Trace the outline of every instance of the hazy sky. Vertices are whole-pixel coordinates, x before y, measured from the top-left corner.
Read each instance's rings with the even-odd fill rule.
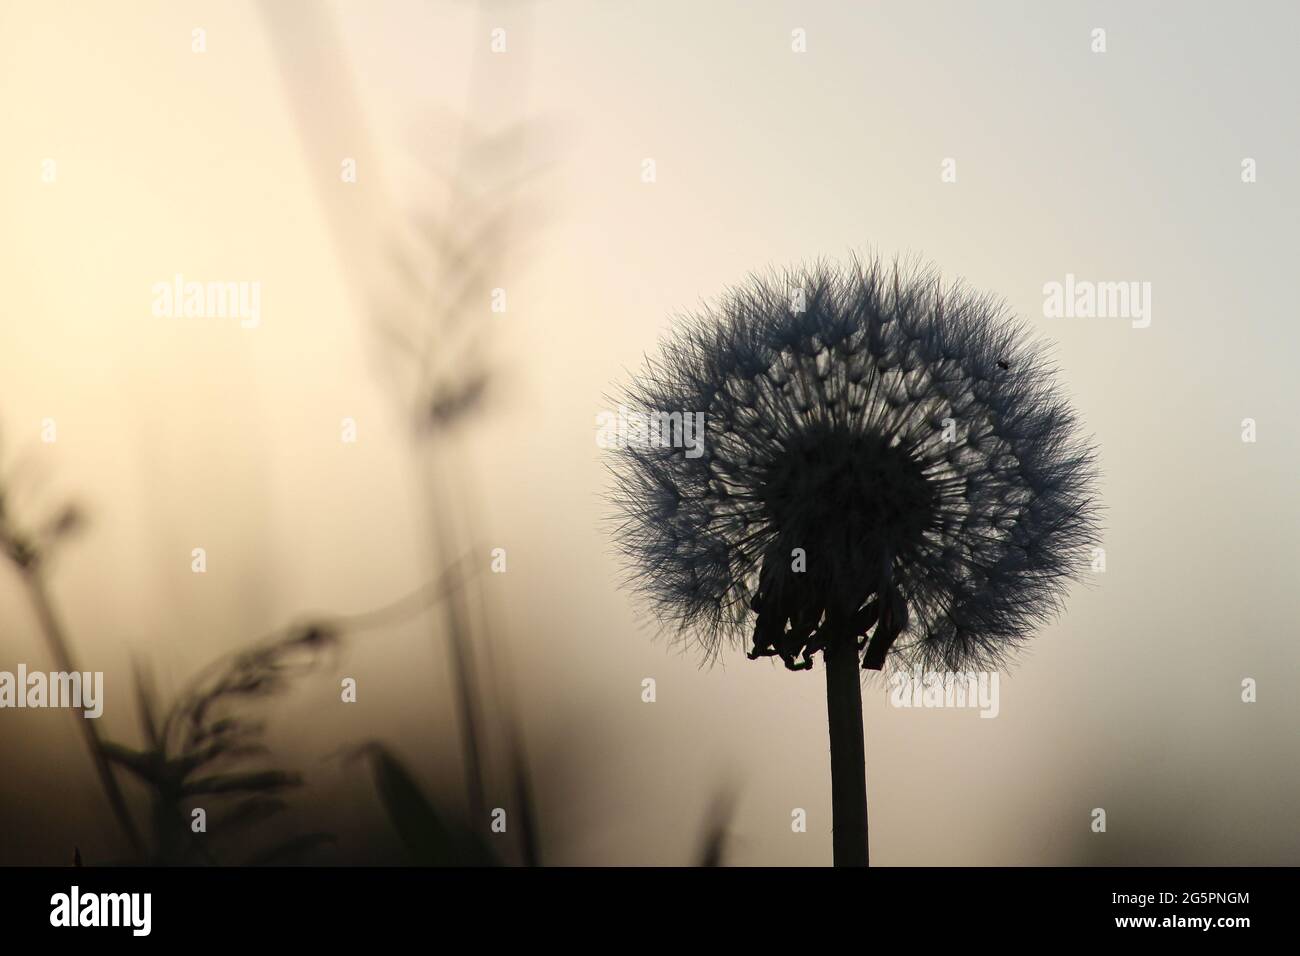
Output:
[[[1300,12],[1288,4],[607,2],[487,5],[441,2],[278,4],[165,2],[105,5],[9,0],[0,9],[0,465],[34,515],[74,496],[92,521],[54,569],[54,585],[85,666],[109,673],[104,731],[127,739],[135,732],[126,662],[144,657],[172,690],[201,663],[311,609],[351,612],[386,602],[428,576],[424,520],[407,432],[375,327],[398,288],[384,266],[420,211],[447,214],[448,176],[469,175],[477,185],[538,166],[513,199],[528,206],[491,286],[508,290],[508,311],[468,310],[490,335],[494,399],[447,450],[486,520],[477,555],[506,547],[510,569],[486,584],[527,721],[555,863],[687,863],[715,788],[735,784],[734,863],[824,864],[831,853],[823,678],[732,654],[712,669],[661,639],[617,580],[594,417],[680,315],[758,269],[854,252],[913,253],[1006,302],[1055,345],[1063,382],[1100,449],[1107,560],[1001,684],[1000,715],[893,709],[878,685],[864,699],[873,860],[882,864],[1281,863],[1297,858],[1297,541],[1294,268],[1300,197],[1293,44]],[[368,738],[390,739],[432,781],[455,755],[445,658],[421,622],[368,636],[274,712],[277,737],[321,786],[364,809],[368,784],[325,755]],[[0,832],[34,813],[57,834],[80,832],[51,793],[99,795],[66,715],[1,713]],[[154,316],[153,287],[180,274],[197,281],[260,282],[260,324]],[[1151,283],[1149,327],[1121,318],[1045,318],[1043,287],[1066,279]],[[0,568],[0,670],[45,652],[11,568]],[[312,8],[337,34],[344,58],[283,25]],[[466,129],[487,134],[525,128],[487,167],[466,151]],[[338,677],[359,679],[359,705],[338,705]],[[791,809],[808,809],[809,833],[791,833]],[[1107,809],[1108,833],[1090,833],[1092,808]],[[192,548],[207,549],[209,572],[191,573]],[[357,421],[358,442],[339,442],[342,418]],[[1242,679],[1258,680],[1258,702],[1241,703]],[[657,702],[641,702],[644,678],[657,680]],[[356,183],[339,178],[347,157],[358,159]],[[57,442],[41,442],[42,420],[57,422]]]

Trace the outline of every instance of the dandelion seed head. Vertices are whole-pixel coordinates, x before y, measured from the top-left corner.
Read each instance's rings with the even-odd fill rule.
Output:
[[[636,413],[703,412],[704,445],[694,457],[672,443],[621,448],[613,466],[619,542],[631,580],[666,628],[698,639],[709,658],[731,643],[751,642],[750,656],[779,656],[790,668],[806,667],[833,635],[850,632],[863,639],[864,666],[878,668],[888,653],[897,665],[947,669],[998,668],[1038,626],[1054,617],[1098,534],[1095,451],[1079,434],[1076,417],[1059,389],[1046,351],[996,300],[959,286],[943,289],[933,270],[856,259],[842,267],[825,263],[750,280],[687,321],[628,387],[622,403]]]

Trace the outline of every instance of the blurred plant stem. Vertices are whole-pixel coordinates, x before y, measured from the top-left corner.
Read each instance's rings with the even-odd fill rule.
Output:
[[[80,668],[74,663],[68,639],[51,600],[39,560],[34,559],[20,566],[21,574],[44,636],[59,670],[68,673],[80,673]],[[144,845],[131,816],[98,732],[95,720],[76,713],[75,718],[80,726],[97,773],[118,824],[137,858],[144,858]]]
[[[474,821],[485,820],[483,753],[480,730],[481,716],[476,690],[478,686],[469,623],[469,613],[461,583],[458,579],[449,590],[443,604],[451,663],[456,679],[454,683],[460,724],[469,813]],[[434,568],[452,567],[449,555],[457,551],[445,498],[438,459],[432,456],[425,471],[428,490],[426,501],[430,502],[431,544]]]
[[[527,130],[507,120],[527,89],[531,3],[512,11],[510,68],[481,41],[471,61],[463,117],[444,176],[449,198],[441,215],[413,216],[388,192],[382,171],[383,156],[369,136],[361,98],[353,88],[343,36],[329,11],[312,0],[259,0],[301,135],[312,154],[353,156],[367,171],[367,190],[339,190],[335,172],[317,164],[317,188],[341,255],[340,260],[365,305],[383,316],[377,327],[392,348],[394,391],[413,426],[413,457],[429,531],[428,553],[434,575],[451,569],[451,556],[476,550],[479,539],[466,492],[479,480],[471,473],[457,473],[462,449],[452,446],[451,431],[479,407],[489,377],[482,357],[483,315],[495,287],[505,285],[504,250],[519,218],[520,187],[536,172],[519,166],[529,154],[520,138]],[[452,673],[469,814],[474,826],[486,826],[492,737],[498,730],[504,735],[512,798],[518,801],[520,853],[525,864],[538,862],[536,822],[522,740],[500,663],[493,660],[490,612],[482,583],[457,579],[447,591],[441,619],[432,633],[436,645],[446,640]],[[503,3],[476,3],[473,35],[484,39],[498,22]],[[389,303],[382,285],[395,272],[402,294]]]
[[[478,523],[473,498],[477,480],[466,468],[458,473],[449,444],[451,424],[475,410],[486,379],[482,370],[465,364],[438,372],[435,361],[446,333],[458,326],[479,329],[479,317],[467,303],[476,299],[485,308],[489,275],[501,274],[516,213],[512,200],[518,182],[493,180],[489,172],[504,143],[509,154],[518,148],[511,136],[484,136],[466,120],[451,165],[449,202],[441,218],[442,228],[425,235],[436,257],[432,282],[433,321],[426,319],[416,333],[416,385],[411,406],[415,416],[416,455],[424,454],[425,501],[429,509],[433,568],[445,567],[447,556],[468,547],[476,552]],[[481,705],[486,691],[496,708],[497,724],[503,733],[515,810],[520,816],[520,854],[525,866],[540,864],[537,820],[525,751],[505,671],[493,657],[493,628],[482,582],[474,580],[474,598],[458,588],[449,595],[444,611],[459,712],[469,811],[476,827],[486,821],[487,752]],[[501,105],[490,54],[484,45],[472,59],[465,113],[466,117],[493,116]],[[487,36],[496,15],[493,3],[476,4],[476,35]],[[531,6],[525,5],[513,28],[516,38],[527,35]],[[496,193],[505,198],[500,208],[487,201]],[[482,661],[486,680],[478,682],[478,661]],[[467,300],[463,295],[470,290],[479,293]],[[526,39],[517,48],[528,50]]]
[[[490,691],[498,726],[504,736],[503,746],[508,766],[509,787],[519,819],[519,848],[521,861],[527,866],[541,866],[540,831],[526,749],[514,697],[509,664],[494,638],[498,631],[492,620],[492,613],[482,579],[476,576],[472,583],[479,625],[477,640],[472,629],[464,632],[463,649],[471,663],[476,648],[487,675],[486,685]],[[436,486],[431,482],[428,500],[434,502],[434,512],[445,515],[451,513],[447,508],[439,508],[440,494],[446,494],[446,502],[455,501],[464,526],[463,534],[471,543],[480,540],[477,531],[480,510],[472,477],[449,468],[444,475],[446,486]],[[449,620],[452,601],[462,601],[458,610],[460,620],[469,621],[473,610],[463,594],[457,593],[447,601]],[[467,684],[457,689],[467,700],[468,706],[477,712],[476,684]],[[456,541],[455,530],[448,522],[442,522],[446,541]],[[486,751],[476,753],[476,763],[483,773],[482,761],[477,758]]]

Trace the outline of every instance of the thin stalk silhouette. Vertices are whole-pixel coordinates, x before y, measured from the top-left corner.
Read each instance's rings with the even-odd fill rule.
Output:
[[[481,720],[474,655],[470,634],[468,609],[464,602],[463,587],[452,587],[443,603],[451,665],[456,678],[454,682],[462,739],[462,757],[465,767],[468,807],[473,821],[485,820],[483,749],[480,727]],[[447,567],[447,556],[456,546],[451,523],[446,516],[446,509],[442,498],[436,460],[430,462],[426,472],[431,530],[430,540],[434,567]]]
[[[38,559],[34,555],[31,561],[19,567],[23,582],[39,623],[42,634],[59,670],[68,673],[81,673],[80,667],[75,663],[68,638],[51,599]],[[142,858],[144,852],[144,845],[107,756],[95,721],[77,713],[76,718],[99,779],[115,818],[135,855]]]
[[[259,6],[270,30],[300,130],[313,152],[329,154],[343,148],[367,169],[367,196],[339,192],[337,182],[319,166],[317,184],[346,268],[366,307],[383,310],[379,330],[392,344],[400,411],[412,424],[412,446],[429,532],[428,552],[435,571],[477,538],[458,489],[456,468],[450,464],[450,430],[475,407],[488,380],[477,349],[488,292],[501,279],[500,253],[517,218],[516,193],[536,171],[511,166],[522,152],[519,124],[501,133],[481,132],[477,122],[503,115],[500,106],[516,106],[521,91],[501,85],[502,63],[488,50],[487,39],[498,8],[485,3],[476,4],[475,32],[483,40],[472,62],[464,117],[445,180],[451,199],[440,217],[419,221],[420,245],[412,255],[393,244],[402,238],[404,213],[384,186],[380,158],[367,132],[358,96],[337,63],[346,59],[336,28],[316,4],[299,0],[261,0]],[[486,820],[486,792],[491,772],[485,700],[490,698],[505,735],[505,758],[511,769],[510,790],[521,804],[520,851],[525,862],[538,860],[536,828],[521,734],[490,649],[491,629],[481,584],[473,583],[478,600],[455,589],[447,595],[434,641],[445,642],[451,668],[469,813],[480,825]],[[526,3],[512,21],[510,67],[527,76],[531,6]],[[388,265],[406,285],[396,321],[390,319],[374,284]],[[392,249],[394,259],[386,265],[375,260],[375,251]],[[324,89],[333,109],[318,110]]]

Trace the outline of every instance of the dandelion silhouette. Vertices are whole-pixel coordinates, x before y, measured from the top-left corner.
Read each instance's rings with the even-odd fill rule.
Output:
[[[672,441],[625,443],[614,465],[620,541],[633,581],[666,627],[699,640],[709,661],[727,644],[747,643],[749,658],[777,657],[791,670],[810,669],[819,651],[826,662],[835,865],[868,864],[864,752],[859,669],[880,671],[891,654],[898,665],[952,670],[997,668],[1042,624],[1059,612],[1069,582],[1098,536],[1094,451],[1077,433],[1075,414],[1053,383],[1055,368],[999,301],[956,286],[943,290],[934,271],[854,259],[847,267],[822,264],[752,281],[692,318],[629,387],[624,403],[640,420],[670,422],[672,413],[704,412],[706,441],[693,457]]]

